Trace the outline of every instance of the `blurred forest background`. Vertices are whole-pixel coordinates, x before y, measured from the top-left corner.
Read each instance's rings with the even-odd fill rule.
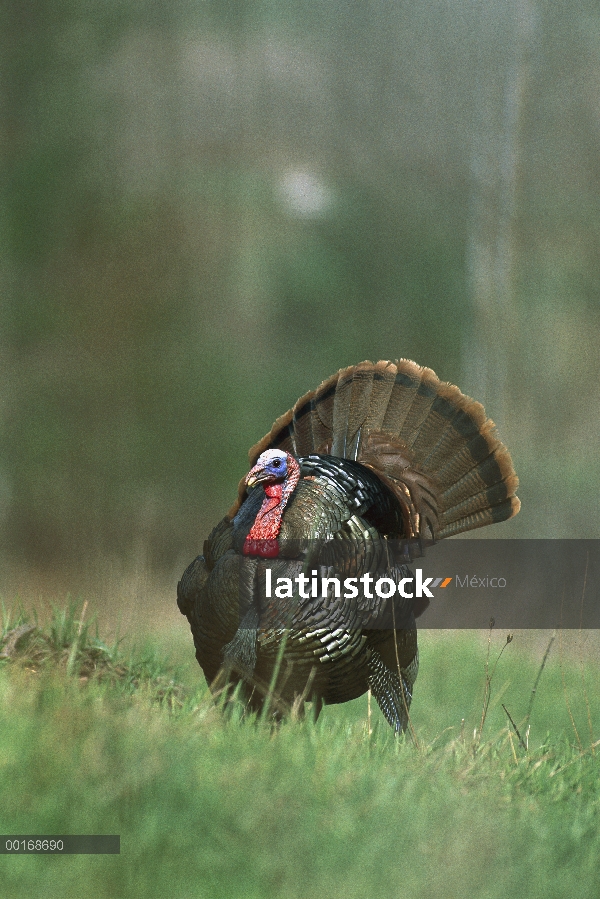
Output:
[[[137,0],[4,0],[0,14],[1,191],[0,224],[0,592],[52,589],[77,591],[128,577],[173,588],[176,579],[231,502],[247,464],[246,451],[297,398],[339,368],[365,359],[411,357],[484,402],[510,448],[521,483],[522,513],[484,536],[600,537],[598,434],[600,429],[600,8],[595,2],[558,0],[294,0]]]

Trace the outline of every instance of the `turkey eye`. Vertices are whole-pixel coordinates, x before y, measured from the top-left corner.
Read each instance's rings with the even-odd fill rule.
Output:
[[[273,460],[272,464],[273,464],[274,467],[280,467],[281,463],[281,461],[279,460]]]

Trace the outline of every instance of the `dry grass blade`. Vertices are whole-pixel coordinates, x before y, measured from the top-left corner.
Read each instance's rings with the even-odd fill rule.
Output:
[[[525,720],[527,724],[529,723],[535,698],[537,693],[537,689],[541,676],[546,664],[552,646],[556,637],[556,629],[552,635],[546,649],[532,689],[529,705]]]
[[[518,764],[518,757],[517,757],[514,745],[512,734],[510,728],[508,728],[508,736],[510,744],[513,757],[515,764]]]
[[[524,740],[521,735],[517,726],[504,703],[502,703],[502,707],[504,710],[516,734],[523,749],[527,752],[527,746]],[[511,740],[511,746],[512,744],[512,738]]]
[[[583,661],[581,653],[582,633],[583,610],[589,563],[589,553],[586,553],[586,563],[582,591],[580,611],[579,643],[580,651],[579,665],[584,699],[586,708],[590,738],[590,747],[593,755],[595,755],[595,745],[590,704],[585,679]]]
[[[479,744],[489,705],[491,678],[489,674],[489,660],[491,648],[491,637],[492,631],[495,625],[495,621],[492,617],[490,620],[488,636],[487,650],[485,666],[485,682],[484,695],[482,707],[482,712],[479,729],[479,734],[477,744]]]
[[[83,605],[79,621],[76,637],[72,644],[68,657],[66,669],[68,675],[72,674],[74,669],[81,640],[84,624],[85,615],[88,605],[88,600],[86,599]]]
[[[313,682],[317,672],[317,667],[313,665],[304,688],[301,694],[297,696],[292,704],[292,709],[291,716],[293,720],[301,720],[304,716],[304,705],[310,695]],[[315,699],[313,707],[313,720],[316,721],[320,712],[321,705]],[[288,677],[291,670],[291,664],[288,670]],[[284,688],[280,687],[280,690]]]
[[[491,683],[495,673],[498,664],[507,646],[513,641],[513,637],[512,633],[507,634],[505,642],[496,659],[491,674],[489,671],[489,660],[491,645],[491,638],[492,630],[495,625],[495,621],[491,617],[488,636],[488,644],[485,667],[485,685],[481,719],[479,729],[479,733],[476,732],[474,740],[476,749],[480,744],[483,728],[488,713],[491,693]]]
[[[568,696],[568,693],[564,671],[563,655],[562,624],[562,617],[565,594],[565,588],[563,588],[563,592],[561,600],[561,628],[559,634],[559,665],[563,690],[563,694],[570,721],[574,731],[580,752],[584,753],[583,745],[579,735],[572,711]]]

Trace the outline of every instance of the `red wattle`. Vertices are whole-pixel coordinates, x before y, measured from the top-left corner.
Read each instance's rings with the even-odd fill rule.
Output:
[[[263,558],[276,558],[279,553],[279,545],[277,539],[253,539],[248,535],[245,540],[243,547],[243,554],[248,555],[259,556]]]
[[[242,551],[244,555],[258,556],[264,558],[276,558],[279,554],[279,548],[278,537],[281,526],[283,512],[290,495],[297,485],[300,475],[300,467],[294,458],[288,454],[288,476],[284,482],[265,483],[263,503],[245,540]],[[261,466],[255,466],[253,472],[258,470]]]

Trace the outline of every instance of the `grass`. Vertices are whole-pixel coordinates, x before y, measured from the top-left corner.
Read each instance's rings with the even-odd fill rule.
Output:
[[[411,716],[419,748],[408,737],[397,740],[375,709],[371,735],[366,730],[366,699],[326,709],[318,722],[287,722],[275,734],[261,722],[224,716],[212,703],[196,669],[190,639],[168,660],[161,655],[156,638],[126,651],[124,640],[106,645],[75,605],[56,611],[47,626],[4,615],[4,659],[0,659],[0,833],[120,833],[121,856],[1,857],[2,897],[118,898],[123,897],[208,897],[212,899],[417,897],[596,897],[600,865],[600,794],[596,731],[600,737],[600,700],[594,667],[553,647],[537,688],[529,722],[525,721],[542,655],[519,650],[517,636],[497,660],[507,636],[491,634],[489,663],[486,643],[473,634],[422,635],[422,665]],[[528,748],[524,749],[501,704],[506,706]],[[36,627],[16,639],[15,628]]]

